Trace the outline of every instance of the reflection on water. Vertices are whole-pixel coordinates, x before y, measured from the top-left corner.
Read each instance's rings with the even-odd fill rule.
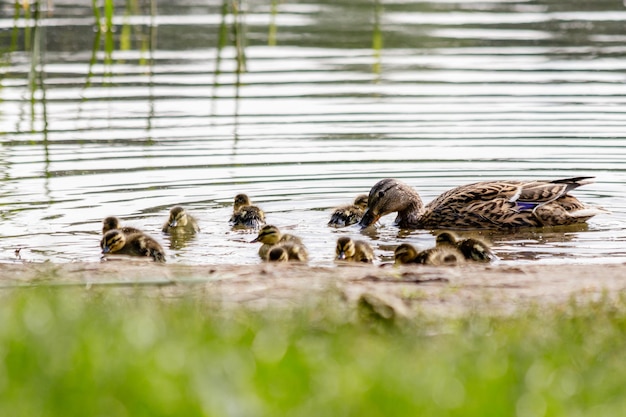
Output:
[[[614,214],[598,216],[581,230],[548,230],[483,236],[492,241],[503,262],[625,262],[625,192],[626,36],[624,6],[608,1],[373,2],[369,1],[266,2],[248,1],[246,10],[234,10],[231,2],[140,2],[109,17],[101,10],[100,25],[94,25],[94,11],[82,2],[54,4],[54,9],[31,10],[40,19],[14,19],[12,6],[0,15],[0,40],[9,47],[0,60],[0,191],[1,201],[0,262],[21,260],[62,262],[99,260],[100,221],[111,214],[154,235],[167,250],[170,263],[258,263],[254,234],[229,229],[233,196],[245,192],[266,211],[268,222],[302,237],[311,253],[311,265],[332,265],[335,239],[345,234],[370,239],[382,261],[389,258],[397,244],[407,241],[425,249],[435,242],[430,231],[402,231],[392,225],[393,215],[382,219],[380,228],[362,233],[356,225],[338,230],[325,226],[334,207],[349,203],[383,177],[397,177],[416,187],[426,203],[447,189],[463,183],[498,178],[555,178],[588,175],[597,177],[597,182],[574,191],[581,200],[610,209]],[[199,220],[202,231],[191,239],[159,232],[171,206],[184,205]]]

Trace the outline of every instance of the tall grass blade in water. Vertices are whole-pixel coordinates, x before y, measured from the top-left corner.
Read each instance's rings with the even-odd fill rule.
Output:
[[[97,291],[27,289],[3,293],[0,305],[0,370],[0,414],[8,416],[33,416],[45,411],[46,416],[114,415],[118,416],[331,415],[391,416],[396,415],[445,416],[491,415],[496,416],[618,416],[626,409],[626,398],[621,394],[626,376],[623,353],[626,348],[626,299],[522,311],[504,318],[472,313],[458,318],[421,317],[392,327],[359,320],[355,314],[328,301],[288,309],[254,311],[239,307],[223,309],[209,301],[186,299],[165,300],[105,290]]]

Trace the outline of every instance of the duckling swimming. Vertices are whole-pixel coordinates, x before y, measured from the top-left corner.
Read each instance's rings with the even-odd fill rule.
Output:
[[[336,250],[336,260],[355,262],[372,263],[374,259],[374,252],[371,246],[367,242],[360,240],[355,241],[348,237],[341,237],[337,239]]]
[[[276,226],[271,225],[267,225],[262,227],[257,236],[252,242],[260,242],[264,244],[260,248],[258,253],[262,260],[266,260],[268,253],[272,247],[280,243],[287,242],[296,243],[304,247],[300,238],[290,234],[282,234]]]
[[[394,252],[395,265],[412,264],[416,264],[433,265],[437,266],[442,265],[455,265],[463,262],[463,255],[457,249],[446,247],[437,247],[428,249],[420,252],[410,244],[405,243],[398,246]]]
[[[460,186],[445,192],[425,206],[417,192],[411,187],[396,179],[388,178],[380,181],[372,187],[369,194],[368,208],[359,224],[364,228],[376,222],[380,217],[393,212],[398,212],[396,222],[400,228],[424,229],[446,228],[455,229],[510,229],[526,227],[562,226],[583,223],[595,215],[607,211],[601,208],[587,205],[570,195],[569,192],[591,182],[592,177],[577,177],[553,180],[514,181],[510,180],[481,182]]]
[[[359,222],[367,208],[368,200],[368,195],[364,194],[357,196],[352,205],[343,206],[335,209],[328,224],[330,226],[337,227],[337,228],[351,225]]]
[[[141,233],[141,230],[131,227],[122,227],[119,218],[112,216],[103,219],[102,233],[104,236],[108,231],[117,229],[122,231],[126,235],[133,233]]]
[[[487,243],[475,238],[460,239],[452,232],[447,231],[438,234],[436,237],[436,243],[437,247],[450,247],[458,249],[463,255],[466,260],[481,262],[489,262],[499,259],[492,251]]]
[[[286,262],[289,260],[289,256],[287,251],[286,248],[277,245],[277,246],[272,247],[269,251],[267,257],[267,261],[272,262]]]
[[[144,257],[150,257],[156,262],[166,262],[164,251],[158,242],[151,237],[144,233],[139,232],[126,235],[120,230],[115,229],[107,232],[103,237],[101,241],[102,254],[119,254]]]
[[[306,262],[308,259],[308,254],[303,245],[292,241],[285,241],[277,244],[270,249],[267,256],[267,261],[272,262],[283,262],[287,261],[294,262]]]
[[[233,213],[229,221],[229,222],[233,228],[246,229],[258,229],[265,224],[265,214],[259,207],[252,205],[249,197],[245,194],[238,194],[234,200]]]
[[[200,229],[195,218],[188,214],[184,208],[180,206],[175,206],[170,211],[168,220],[163,224],[162,231],[165,233],[184,232],[189,233],[195,233],[200,231]]]

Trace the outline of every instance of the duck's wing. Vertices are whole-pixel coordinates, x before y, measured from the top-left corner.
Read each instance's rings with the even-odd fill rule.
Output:
[[[515,203],[515,210],[527,210],[556,200],[564,196],[570,191],[580,186],[590,183],[593,177],[576,177],[549,181],[489,181],[470,184],[458,187],[445,192],[426,206],[431,209],[442,206],[468,206],[474,203],[501,200],[505,200],[511,203]]]

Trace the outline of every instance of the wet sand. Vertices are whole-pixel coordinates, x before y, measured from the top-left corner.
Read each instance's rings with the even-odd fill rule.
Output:
[[[110,290],[156,297],[172,298],[185,297],[202,298],[220,307],[241,306],[260,309],[279,306],[294,306],[323,301],[348,306],[364,303],[387,314],[410,317],[418,313],[454,316],[474,311],[498,314],[507,314],[526,307],[569,303],[573,300],[586,301],[619,297],[626,289],[626,264],[578,265],[535,265],[513,266],[491,265],[467,265],[452,267],[428,267],[419,265],[408,267],[353,265],[326,267],[313,267],[295,264],[236,266],[220,265],[208,266],[161,265],[150,262],[125,260],[96,263],[43,264],[27,263],[0,264],[0,289],[10,292],[13,288],[40,286],[81,288],[87,291]]]

